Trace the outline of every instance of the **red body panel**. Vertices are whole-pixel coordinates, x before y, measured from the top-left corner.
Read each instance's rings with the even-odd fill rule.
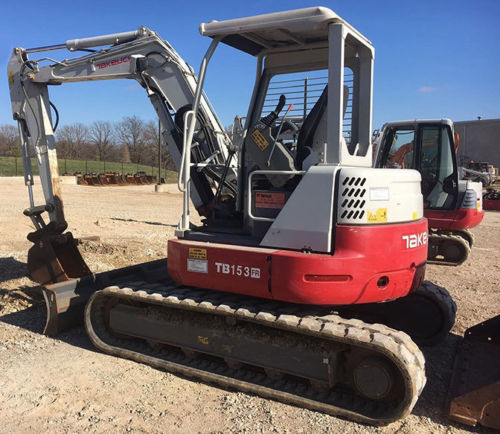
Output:
[[[483,199],[483,208],[486,210],[495,210],[500,211],[500,200],[490,199]]]
[[[429,222],[429,227],[433,229],[454,230],[460,230],[472,228],[480,224],[484,216],[484,210],[480,211],[476,209],[459,209],[454,211],[448,210],[424,210],[424,214]]]
[[[359,226],[336,226],[335,255],[207,243],[176,239],[168,241],[168,269],[171,277],[178,282],[188,285],[297,303],[321,305],[339,305],[385,301],[404,296],[417,287],[423,278],[427,253],[427,222],[425,218],[415,222],[402,224]]]

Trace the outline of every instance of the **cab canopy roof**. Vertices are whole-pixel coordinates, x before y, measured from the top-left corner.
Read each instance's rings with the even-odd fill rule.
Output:
[[[221,21],[215,21],[200,24],[200,31],[201,35],[219,39],[228,45],[255,56],[266,50],[289,48],[298,48],[316,43],[328,43],[328,27],[330,23],[341,23],[348,27],[351,32],[368,45],[370,45],[370,41],[341,18],[329,8],[320,7],[307,8]]]

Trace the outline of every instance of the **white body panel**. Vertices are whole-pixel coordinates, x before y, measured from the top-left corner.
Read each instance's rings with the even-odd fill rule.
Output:
[[[264,237],[260,245],[266,247],[286,248],[297,250],[305,249],[320,252],[332,252],[332,242],[331,237],[333,221],[333,213],[334,181],[336,171],[341,169],[337,166],[313,166],[307,171]]]
[[[420,185],[421,179],[420,172],[413,170],[405,170],[358,168],[343,168],[340,174],[338,199],[337,224],[368,224],[401,223],[416,220],[423,217],[423,202]]]
[[[467,180],[466,186],[466,190],[473,190],[476,194],[476,207],[478,212],[481,212],[483,209],[483,202],[482,187],[482,183],[469,180]]]
[[[408,170],[379,169],[325,165],[317,165],[309,169],[278,215],[261,242],[261,246],[328,253],[334,250],[332,229],[334,224],[357,225],[394,224],[414,221],[423,218],[423,201],[420,186],[421,177],[418,171]],[[337,214],[334,222],[333,205],[336,190],[335,180],[338,170]]]

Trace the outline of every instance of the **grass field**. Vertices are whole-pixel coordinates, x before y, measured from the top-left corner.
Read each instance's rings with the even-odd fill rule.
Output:
[[[87,173],[119,172],[123,174],[134,173],[141,171],[145,172],[149,175],[158,175],[158,167],[143,165],[132,163],[108,162],[101,161],[58,159],[60,174],[68,173],[72,174],[76,172]],[[8,157],[0,156],[0,176],[23,176],[23,170],[22,159],[19,157]],[[166,182],[175,182],[177,178],[177,173],[169,170],[162,170],[161,175],[165,178]],[[38,167],[35,159],[32,157],[31,162],[34,175],[38,175]]]

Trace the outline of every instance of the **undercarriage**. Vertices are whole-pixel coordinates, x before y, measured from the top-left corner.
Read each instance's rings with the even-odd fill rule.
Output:
[[[85,312],[85,325],[91,341],[101,351],[225,387],[375,425],[387,424],[409,414],[425,384],[424,358],[419,349],[406,334],[380,324],[370,324],[354,319],[348,320],[324,310],[304,309],[300,306],[177,286],[174,282],[154,284],[138,282],[123,287],[113,286],[94,294],[87,305]]]
[[[442,265],[457,266],[466,261],[470,253],[473,242],[473,236],[471,232],[467,230],[437,230],[429,229],[429,240],[428,263]]]
[[[454,322],[456,307],[446,290],[429,282],[423,282],[417,290],[408,296],[391,302],[342,307],[308,306],[190,287],[172,281],[167,272],[166,260],[159,260],[44,287],[48,318],[46,332],[54,334],[84,321],[89,336],[95,346],[106,353],[135,360],[158,368],[229,388],[375,425],[386,424],[403,417],[410,412],[425,383],[424,359],[416,344],[434,344],[446,336]]]

